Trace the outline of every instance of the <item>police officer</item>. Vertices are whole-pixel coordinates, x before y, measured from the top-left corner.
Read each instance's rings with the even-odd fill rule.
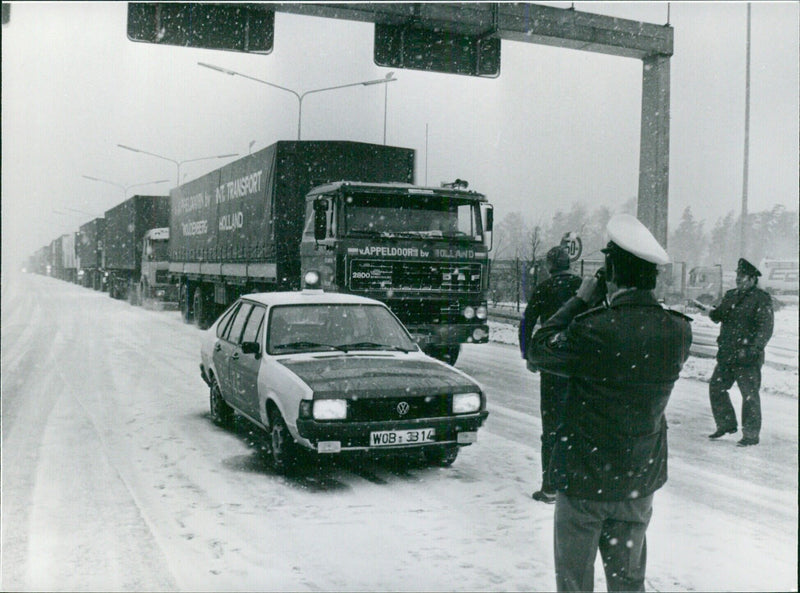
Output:
[[[549,250],[546,256],[550,277],[536,287],[526,307],[519,329],[519,341],[522,357],[526,358],[528,345],[537,321],[542,324],[558,310],[570,297],[574,296],[581,283],[580,277],[569,272],[570,260],[566,249],[559,245]],[[555,431],[566,394],[567,378],[542,371],[540,385],[540,406],[542,427],[541,446],[542,487],[531,495],[534,500],[551,504],[555,502],[556,492],[551,482],[548,469],[555,439]],[[536,367],[528,363],[529,370],[536,372]]]
[[[713,322],[722,324],[718,338],[717,364],[709,384],[710,405],[716,426],[716,431],[707,436],[711,439],[717,439],[726,434],[737,432],[737,419],[728,391],[735,381],[738,385],[742,396],[741,418],[743,438],[736,444],[741,447],[758,445],[761,426],[760,386],[761,382],[761,367],[764,362],[764,349],[773,332],[774,314],[770,295],[757,287],[758,278],[761,274],[758,269],[742,257],[738,262],[735,289],[727,291],[719,305],[710,311],[709,317]]]
[[[691,343],[690,318],[662,308],[653,294],[659,265],[669,262],[669,257],[650,232],[635,217],[625,214],[612,216],[606,228],[610,241],[604,250],[607,285],[607,304],[589,308],[603,301],[603,284],[597,277],[584,279],[577,293],[533,335],[530,358],[540,369],[568,377],[568,392],[562,420],[558,427],[551,468],[557,491],[554,522],[556,584],[559,591],[592,591],[594,583],[594,566],[598,548],[602,557],[609,590],[643,591],[646,565],[646,531],[651,517],[654,492],[667,480],[667,426],[664,412],[673,387],[688,356]]]

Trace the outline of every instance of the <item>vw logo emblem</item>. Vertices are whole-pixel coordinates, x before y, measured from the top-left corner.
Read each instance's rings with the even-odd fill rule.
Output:
[[[397,412],[400,416],[404,416],[405,415],[409,412],[410,408],[409,404],[407,402],[403,401],[399,403],[398,404],[396,408]]]

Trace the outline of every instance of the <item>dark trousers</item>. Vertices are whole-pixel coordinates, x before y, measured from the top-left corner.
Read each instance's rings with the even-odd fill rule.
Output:
[[[594,567],[598,549],[602,558],[609,591],[644,591],[644,584],[646,564],[646,532],[652,513],[653,495],[632,500],[606,502],[574,498],[558,491],[556,499],[554,522],[554,540],[556,583],[557,591],[594,591]]]
[[[729,365],[718,363],[710,380],[709,387],[709,393],[711,409],[717,428],[724,429],[737,429],[737,423],[736,414],[728,391],[736,381],[741,392],[742,397],[741,420],[743,437],[751,438],[758,437],[761,429],[761,409],[760,400],[761,370],[760,366],[753,366]]]
[[[549,470],[549,464],[555,444],[556,429],[560,421],[566,398],[568,378],[541,371],[540,384],[540,403],[542,427],[541,444],[542,490],[549,492],[555,492],[555,488],[552,483]]]

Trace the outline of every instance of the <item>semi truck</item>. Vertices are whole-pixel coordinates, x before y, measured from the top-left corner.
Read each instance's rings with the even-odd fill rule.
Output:
[[[64,234],[60,237],[61,245],[60,251],[62,260],[61,269],[61,278],[66,281],[74,283],[77,282],[77,274],[78,264],[76,256],[76,233],[73,232]]]
[[[66,279],[64,269],[63,255],[62,236],[60,236],[50,242],[50,253],[49,260],[51,264],[50,273],[52,277],[64,280]]]
[[[105,260],[104,265],[104,272],[109,293],[112,298],[129,300],[133,304],[139,304],[139,288],[141,280],[144,237],[150,229],[163,228],[169,224],[170,202],[169,196],[157,196],[135,195],[104,213],[105,225],[103,244]],[[165,261],[161,265],[167,269],[169,264]]]
[[[78,277],[78,283],[86,287],[101,291],[103,287],[103,242],[105,218],[99,217],[80,226],[76,242],[76,250],[79,264]]]
[[[179,302],[183,319],[205,329],[238,296],[252,292],[299,289],[304,272],[317,271],[326,290],[365,295],[384,301],[409,329],[425,351],[453,364],[463,343],[488,341],[487,306],[492,210],[485,195],[459,187],[421,187],[414,185],[414,153],[413,149],[346,141],[281,141],[171,190],[169,269],[173,282],[179,286]]]
[[[139,284],[137,288],[137,301],[141,304],[149,301],[162,305],[178,303],[178,286],[171,282],[169,267],[169,241],[170,231],[169,227],[149,229],[145,234],[142,241],[141,266]]]

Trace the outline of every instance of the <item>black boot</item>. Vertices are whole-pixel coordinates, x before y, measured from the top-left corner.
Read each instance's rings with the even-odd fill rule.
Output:
[[[532,494],[532,498],[537,501],[543,502],[549,504],[554,504],[556,497],[556,492],[548,492],[544,490],[537,490]]]
[[[707,436],[710,439],[717,439],[727,434],[732,434],[737,432],[737,428],[733,428],[723,429],[719,428],[713,433]]]
[[[744,437],[736,443],[738,447],[744,447],[756,445],[759,443],[759,437]]]

